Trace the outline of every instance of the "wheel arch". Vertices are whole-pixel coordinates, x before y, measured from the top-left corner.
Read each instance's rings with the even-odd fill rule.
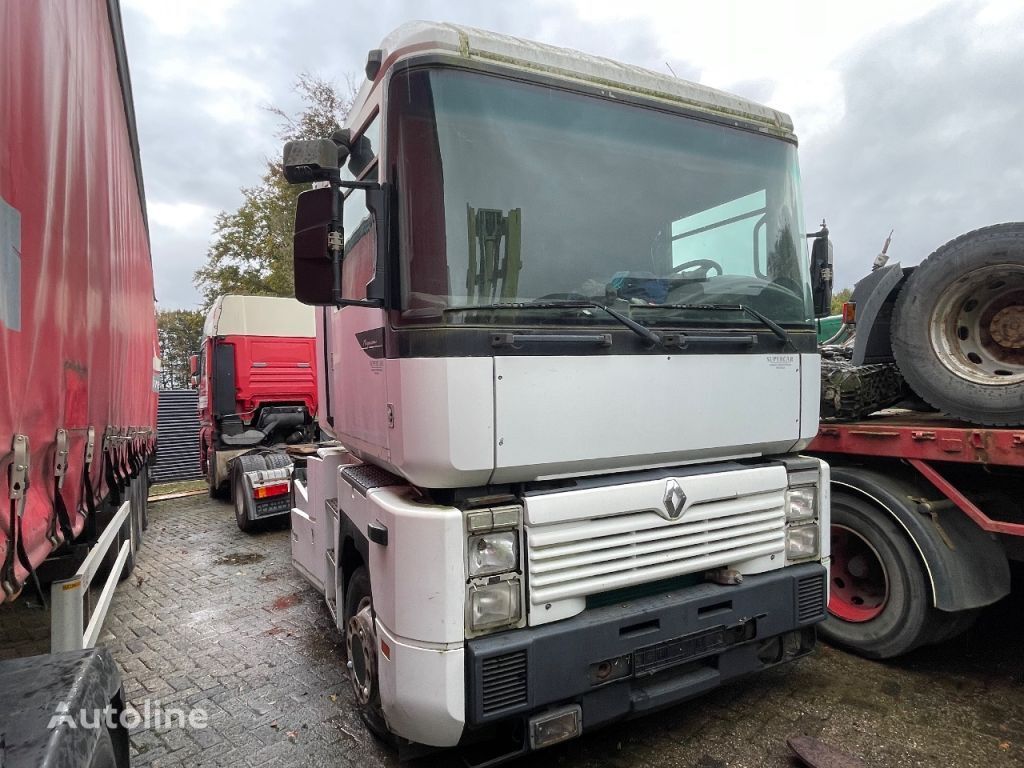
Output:
[[[367,538],[359,531],[351,520],[342,512],[339,516],[340,529],[339,533],[340,553],[337,565],[340,572],[339,588],[339,601],[343,601],[352,575],[360,566],[364,566],[369,574],[369,543]]]
[[[853,365],[884,362],[890,362],[894,359],[890,333],[891,319],[896,300],[906,280],[915,268],[902,266],[897,262],[870,273],[855,285],[851,299],[856,306],[856,332],[852,356]]]
[[[907,467],[887,467],[884,473],[873,467],[832,465],[831,486],[854,494],[890,516],[904,532],[914,547],[929,582],[933,606],[944,611],[960,611],[992,604],[1010,591],[1010,574],[1008,560],[999,540],[982,530],[958,510],[951,510],[940,518],[920,512],[914,498],[934,498],[939,492]]]

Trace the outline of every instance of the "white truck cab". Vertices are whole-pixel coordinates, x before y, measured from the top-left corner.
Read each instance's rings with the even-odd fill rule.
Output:
[[[293,561],[324,594],[346,640],[356,696],[367,723],[406,742],[437,747],[487,743],[487,761],[511,757],[706,692],[729,680],[807,654],[827,604],[828,466],[798,454],[817,432],[819,371],[814,319],[830,289],[827,230],[819,232],[808,259],[794,134],[788,116],[732,95],[606,59],[449,24],[416,22],[399,27],[368,57],[367,76],[344,129],[328,139],[288,143],[284,171],[292,182],[320,182],[298,199],[295,242],[296,295],[317,307],[320,428],[345,447],[321,449],[294,490]]]

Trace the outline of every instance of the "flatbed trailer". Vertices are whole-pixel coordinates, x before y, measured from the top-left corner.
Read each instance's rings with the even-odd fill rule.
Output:
[[[824,636],[863,655],[885,658],[952,637],[968,628],[981,608],[1002,599],[1010,590],[1010,561],[1024,561],[1024,427],[993,428],[969,424],[942,414],[889,409],[852,422],[823,421],[808,451],[830,462],[833,510],[829,616],[822,628]]]

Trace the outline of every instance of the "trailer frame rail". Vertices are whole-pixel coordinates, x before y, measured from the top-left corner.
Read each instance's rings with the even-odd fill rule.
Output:
[[[114,593],[135,540],[134,521],[131,500],[125,500],[73,576],[67,579],[54,581],[51,586],[51,653],[91,648],[95,646]],[[91,602],[91,584],[106,555],[127,519],[134,530],[121,544],[116,558],[95,605],[88,610],[86,604]]]

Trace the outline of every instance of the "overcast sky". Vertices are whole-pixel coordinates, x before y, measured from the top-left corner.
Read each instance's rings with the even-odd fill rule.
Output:
[[[277,156],[276,121],[263,107],[272,104],[293,112],[299,105],[292,86],[298,73],[309,71],[343,86],[349,76],[360,78],[366,55],[393,28],[412,18],[453,21],[585,51],[679,76],[760,101],[792,114],[800,142],[805,218],[809,228],[826,217],[836,247],[837,288],[851,284],[866,271],[890,229],[896,229],[890,254],[895,259],[914,264],[951,237],[989,223],[1024,219],[1024,5],[1017,0],[937,3],[911,0],[847,3],[801,2],[659,2],[652,0],[517,0],[513,2],[269,0],[122,0],[146,185],[158,299],[162,308],[199,307],[191,275],[204,261],[216,212],[238,208],[241,187],[257,184],[267,157]]]

